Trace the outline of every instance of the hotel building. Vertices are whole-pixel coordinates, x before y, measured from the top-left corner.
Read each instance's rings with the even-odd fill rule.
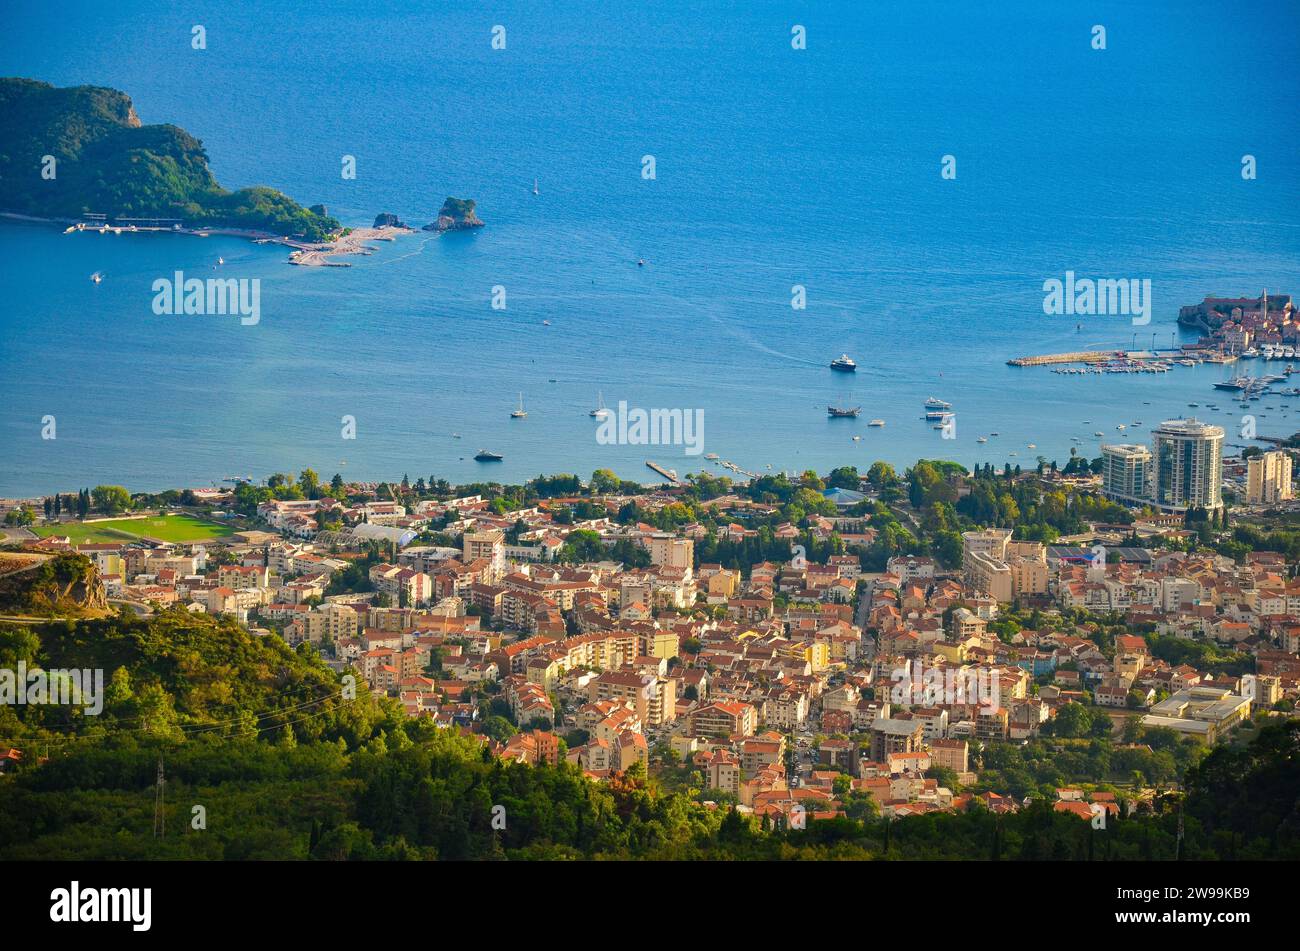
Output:
[[[1196,505],[1214,511],[1222,507],[1221,497],[1223,428],[1189,418],[1164,421],[1153,432],[1154,479],[1152,505],[1167,511],[1180,511]]]
[[[1103,462],[1103,493],[1107,499],[1124,504],[1147,504],[1151,497],[1152,453],[1145,445],[1103,445],[1101,449]]]

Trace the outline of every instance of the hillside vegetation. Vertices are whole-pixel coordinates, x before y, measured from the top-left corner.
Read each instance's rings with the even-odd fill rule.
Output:
[[[141,125],[126,94],[109,88],[87,86],[60,88],[30,79],[0,78],[0,210],[44,217],[77,217],[91,211],[117,217],[183,217],[187,225],[239,227],[322,241],[339,228],[337,220],[306,208],[274,189],[257,187],[231,192],[221,188],[210,171],[201,141],[175,125]],[[55,157],[55,178],[42,178],[43,156]]]
[[[0,626],[0,669],[17,663],[106,668],[104,714],[93,718],[66,707],[0,707],[0,745],[23,749],[23,761],[0,780],[0,859],[827,859],[1171,859],[1179,855],[1177,806],[1171,801],[1100,830],[1043,802],[1001,817],[984,811],[917,816],[891,822],[873,818],[812,820],[805,831],[781,830],[723,807],[713,809],[676,792],[665,792],[637,768],[604,784],[589,780],[575,766],[539,767],[501,762],[480,741],[403,715],[394,702],[361,692],[349,700],[338,677],[308,650],[294,651],[276,637],[257,638],[233,623],[173,609],[148,620],[126,618]],[[1296,789],[1300,788],[1300,722],[1267,724],[1247,750],[1215,749],[1189,775],[1182,856],[1189,859],[1300,858]],[[167,776],[166,837],[153,837],[154,783],[160,759]],[[193,828],[194,805],[203,806],[206,828]]]

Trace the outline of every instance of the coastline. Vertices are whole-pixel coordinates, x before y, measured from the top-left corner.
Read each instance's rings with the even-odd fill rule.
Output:
[[[291,249],[287,263],[306,267],[351,267],[351,262],[331,261],[331,257],[372,254],[376,249],[367,243],[373,241],[394,241],[399,235],[415,234],[415,229],[407,227],[361,227],[346,229],[331,242],[306,242],[291,237],[258,230],[216,226],[204,228],[162,228],[136,227],[132,233],[159,233],[207,237],[211,235],[221,235],[246,239],[261,244],[279,244]],[[0,212],[0,219],[24,223],[68,228],[86,224],[82,219],[41,217],[11,212]],[[82,231],[102,231],[104,228],[85,226]],[[119,230],[108,225],[107,230]]]

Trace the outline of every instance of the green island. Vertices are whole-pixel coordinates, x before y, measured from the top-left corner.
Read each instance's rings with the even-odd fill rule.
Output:
[[[306,208],[272,187],[254,187],[228,192],[213,177],[202,142],[174,124],[142,125],[127,94],[110,88],[87,86],[59,88],[45,82],[22,78],[0,78],[0,211],[44,218],[74,219],[92,213],[117,218],[182,219],[187,226],[224,227],[298,237],[313,243],[330,239],[341,227],[321,206]]]

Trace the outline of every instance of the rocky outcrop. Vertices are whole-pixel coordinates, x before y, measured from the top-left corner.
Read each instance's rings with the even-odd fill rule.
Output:
[[[373,227],[378,228],[383,227],[387,227],[404,229],[408,227],[397,215],[390,213],[380,213],[375,219]]]
[[[433,231],[466,230],[485,226],[483,222],[475,215],[475,200],[447,197],[435,222],[425,225],[422,230]]]
[[[0,574],[0,613],[33,616],[79,617],[100,616],[109,611],[103,582],[92,563],[84,556],[72,553],[63,553],[29,566],[7,565],[16,569]]]

